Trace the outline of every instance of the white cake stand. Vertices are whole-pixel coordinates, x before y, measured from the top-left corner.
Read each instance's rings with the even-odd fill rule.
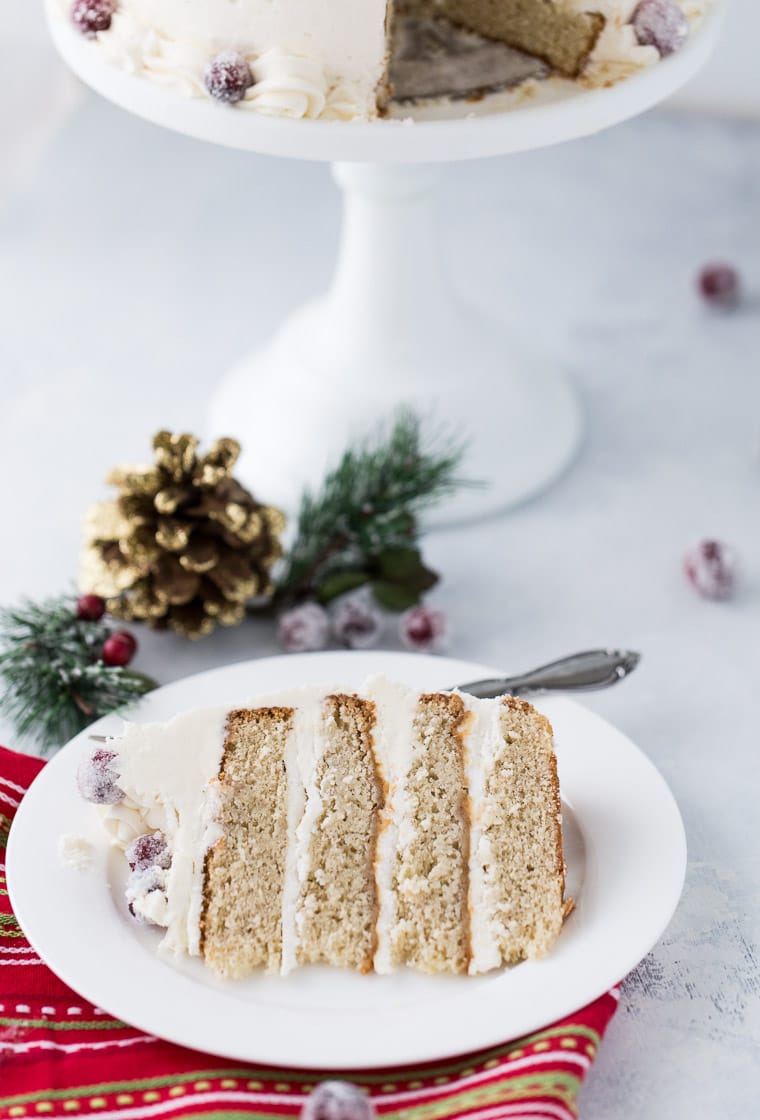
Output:
[[[272,119],[171,93],[148,81],[119,72],[103,62],[96,47],[71,29],[54,0],[48,0],[49,23],[58,49],[75,72],[96,91],[127,110],[162,126],[209,142],[270,155],[333,162],[335,178],[344,195],[343,229],[333,281],[326,294],[290,315],[265,349],[243,359],[216,387],[210,407],[209,435],[235,435],[245,448],[238,473],[270,501],[292,511],[304,484],[317,480],[346,443],[403,403],[470,440],[465,473],[488,484],[451,500],[443,515],[447,523],[476,519],[503,509],[539,492],[567,467],[580,444],[581,422],[577,399],[562,370],[533,353],[518,349],[502,327],[459,302],[447,288],[440,266],[433,203],[441,163],[520,152],[592,134],[647,110],[682,86],[704,64],[715,44],[724,7],[721,0],[679,53],[607,90],[584,90],[572,83],[553,80],[506,112],[501,109],[503,94],[474,105],[454,104],[443,119],[362,123]]]

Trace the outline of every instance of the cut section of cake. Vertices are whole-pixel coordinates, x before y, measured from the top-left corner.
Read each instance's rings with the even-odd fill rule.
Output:
[[[382,116],[390,98],[389,65],[396,43],[395,31],[408,20],[447,23],[548,64],[554,73],[598,86],[611,84],[679,49],[712,0],[309,0],[181,0],[48,0],[56,18],[63,18],[98,45],[105,61],[188,96],[206,97],[269,116],[353,120]],[[462,93],[453,77],[450,93]]]
[[[322,964],[384,974],[405,966],[426,973],[480,974],[548,952],[560,932],[566,910],[559,789],[551,726],[530,704],[511,698],[483,702],[458,693],[422,693],[376,677],[358,691],[314,687],[263,699],[232,711],[219,708],[184,714],[165,724],[127,725],[124,735],[97,749],[81,764],[80,791],[100,806],[105,826],[130,863],[127,906],[137,920],[164,927],[163,951],[200,955],[217,974],[234,979],[259,971],[287,974],[297,967]]]
[[[258,968],[278,973],[282,957],[282,910],[288,830],[288,803],[286,746],[294,725],[294,710],[282,706],[230,712],[227,718],[218,782],[223,794],[219,799],[216,821],[222,835],[204,856],[203,903],[200,916],[200,950],[212,969],[229,977],[243,976]]]

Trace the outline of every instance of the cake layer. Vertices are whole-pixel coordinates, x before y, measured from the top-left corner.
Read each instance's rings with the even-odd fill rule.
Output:
[[[135,917],[167,928],[163,949],[200,955],[220,975],[239,978],[259,969],[286,974],[296,966],[320,963],[386,973],[404,965],[423,972],[480,973],[547,952],[562,927],[564,881],[557,774],[551,727],[527,702],[511,699],[483,701],[455,693],[420,694],[377,677],[356,694],[338,689],[312,688],[281,695],[235,711],[190,713],[165,725],[133,726],[91,765],[111,767],[118,789],[111,788],[103,817],[116,842],[127,851],[132,867],[126,895]]]
[[[229,714],[219,777],[221,792],[217,821],[222,835],[205,856],[204,903],[200,919],[202,952],[208,964],[223,976],[242,977],[260,967],[269,972],[280,972],[282,949],[282,907],[287,845],[288,799],[285,753],[294,720],[294,710],[285,707],[234,711]]]
[[[596,0],[586,0],[582,5],[564,0],[404,0],[404,6],[414,14],[440,15],[454,23],[489,38],[500,40],[512,47],[542,59],[558,71],[570,77],[578,77],[588,60],[606,23]]]
[[[400,820],[394,884],[397,896],[396,926],[392,938],[392,957],[394,964],[406,964],[425,972],[466,972],[469,962],[468,878],[469,830],[464,755],[465,702],[456,694],[421,695],[412,728],[412,744],[409,768],[403,779],[404,816]]]
[[[324,701],[320,753],[316,769],[316,785],[310,797],[319,801],[306,855],[297,918],[299,964],[322,963],[371,971],[375,952],[378,902],[374,872],[379,816],[384,800],[380,776],[373,749],[374,703],[354,696],[332,695]]]

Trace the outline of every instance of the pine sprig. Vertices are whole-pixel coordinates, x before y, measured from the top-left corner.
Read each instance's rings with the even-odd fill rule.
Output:
[[[456,475],[465,448],[444,435],[423,443],[420,419],[411,411],[401,411],[389,431],[380,431],[375,438],[348,449],[316,493],[304,493],[297,520],[296,537],[277,587],[276,601],[281,604],[315,596],[324,602],[369,583],[378,602],[390,610],[400,610],[414,604],[439,578],[423,565],[417,544],[419,535],[418,515],[464,484]]]
[[[11,722],[19,738],[33,738],[44,752],[61,745],[101,716],[122,707],[155,687],[155,683],[143,675],[118,667],[109,667],[100,660],[101,648],[111,632],[103,622],[78,619],[74,597],[65,596],[38,603],[24,600],[17,606],[0,610],[0,710]]]

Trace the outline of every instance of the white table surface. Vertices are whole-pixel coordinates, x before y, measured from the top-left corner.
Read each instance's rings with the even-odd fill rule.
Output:
[[[588,701],[636,740],[661,769],[680,801],[689,836],[690,866],[684,900],[664,940],[625,984],[623,1002],[582,1097],[582,1115],[590,1120],[755,1116],[760,1079],[757,793],[760,647],[760,130],[754,125],[654,115],[593,139],[546,152],[449,169],[440,209],[444,249],[452,280],[475,302],[506,319],[568,366],[582,397],[589,433],[576,467],[542,499],[480,527],[431,535],[424,551],[445,578],[435,597],[451,616],[454,655],[520,669],[572,650],[610,643],[643,650],[644,663],[630,683]],[[59,91],[60,117],[32,149],[8,143],[0,167],[0,600],[63,591],[76,573],[80,519],[88,503],[107,494],[100,479],[114,461],[145,458],[150,435],[161,426],[200,430],[213,380],[245,349],[266,338],[285,311],[326,284],[338,226],[338,199],[326,168],[237,155],[163,133],[86,95],[68,115],[64,82]],[[141,635],[140,667],[165,682],[197,670],[277,650],[268,627],[249,625],[193,645],[168,636]],[[732,604],[700,601],[681,576],[681,556],[691,540],[713,534],[735,544],[743,563],[742,591]],[[693,297],[693,274],[701,262],[716,255],[735,261],[745,273],[752,299],[737,315],[711,315]]]

